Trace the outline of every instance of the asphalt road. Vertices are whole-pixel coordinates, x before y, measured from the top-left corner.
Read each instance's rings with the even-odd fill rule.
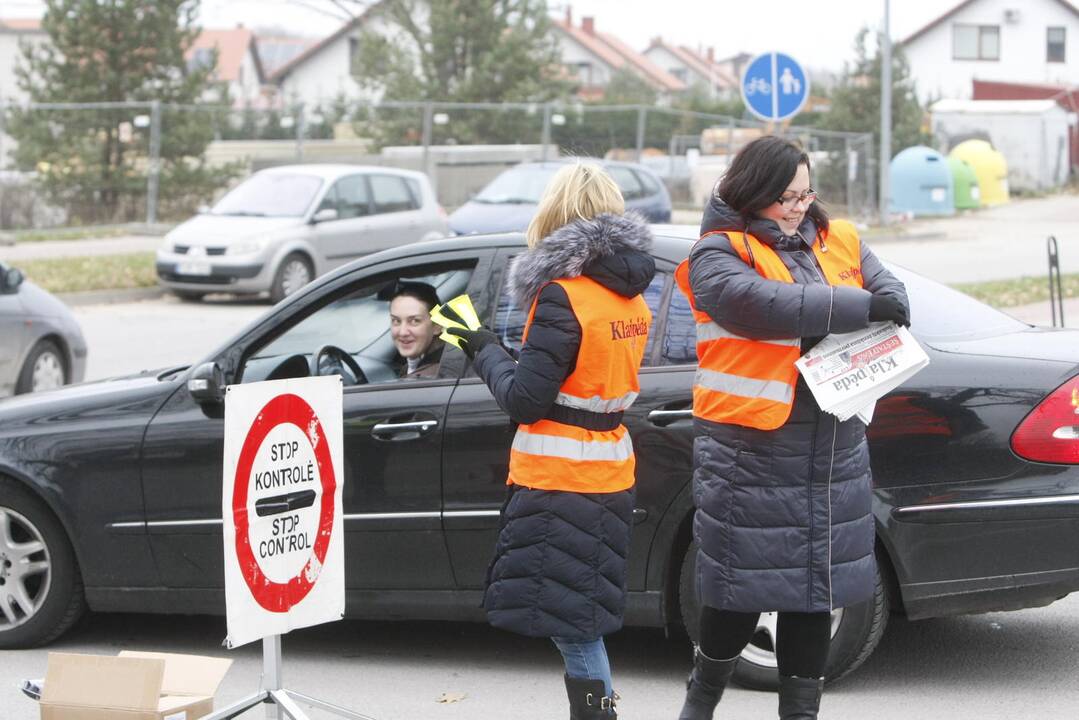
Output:
[[[284,686],[383,720],[443,718],[447,720],[550,719],[567,717],[558,655],[546,641],[520,638],[477,624],[435,623],[385,623],[346,621],[293,632],[284,638]],[[821,715],[829,720],[903,720],[937,718],[952,720],[1012,720],[1074,718],[1079,707],[1079,597],[1072,596],[1046,608],[915,622],[893,619],[878,649],[860,670],[826,690]],[[142,615],[93,615],[48,649],[0,652],[0,715],[7,720],[36,720],[37,708],[14,687],[19,678],[43,676],[48,650],[113,654],[122,649],[186,652],[233,658],[234,663],[217,694],[218,708],[258,689],[261,670],[261,648],[257,643],[228,652],[219,646],[226,630],[222,617],[161,617]],[[622,696],[620,717],[640,720],[676,717],[691,658],[686,640],[666,639],[658,630],[624,630],[608,639],[617,690]],[[717,718],[775,718],[775,695],[733,687],[726,695]],[[332,716],[313,710],[312,719]],[[244,717],[263,717],[258,710]]]

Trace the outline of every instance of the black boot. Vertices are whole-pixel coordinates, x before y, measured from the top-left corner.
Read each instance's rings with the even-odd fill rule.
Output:
[[[823,689],[823,679],[788,676],[780,676],[779,693],[779,716],[781,720],[817,720],[818,712]]]
[[[570,706],[570,720],[605,720],[618,717],[615,708],[615,702],[618,694],[612,693],[613,697],[605,696],[605,683],[601,680],[573,678],[567,675],[564,678]]]
[[[699,648],[695,648],[694,667],[687,681],[687,689],[685,701],[677,720],[711,720],[715,709],[732,674],[738,659],[724,660],[714,660],[704,655]]]

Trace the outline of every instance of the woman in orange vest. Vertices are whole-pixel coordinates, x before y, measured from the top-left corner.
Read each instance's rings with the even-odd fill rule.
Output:
[[[491,331],[448,331],[463,338],[463,348],[503,409],[519,426],[510,451],[508,493],[483,602],[491,625],[528,636],[551,638],[564,657],[566,687],[572,720],[616,718],[610,670],[602,637],[621,628],[625,603],[626,566],[634,501],[635,461],[631,439],[620,419],[639,393],[638,377],[652,316],[641,294],[655,275],[649,228],[637,217],[624,215],[624,202],[616,182],[599,166],[575,162],[558,171],[552,179],[527,230],[528,251],[514,259],[509,280],[520,308],[530,307],[518,360],[511,358]]]
[[[843,422],[821,411],[793,362],[827,334],[857,331],[876,321],[910,324],[905,288],[866,247],[849,221],[830,221],[810,184],[810,158],[794,143],[770,135],[751,142],[737,154],[705,210],[700,239],[675,275],[689,299],[697,325],[698,370],[693,389],[695,427],[693,495],[696,508],[693,530],[698,547],[696,581],[701,606],[699,636],[680,720],[709,720],[740,655],[756,631],[761,612],[778,611],[776,647],[779,675],[779,715],[784,720],[817,719],[831,635],[831,611],[869,601],[880,581],[875,561],[870,471],[864,424],[856,418]]]

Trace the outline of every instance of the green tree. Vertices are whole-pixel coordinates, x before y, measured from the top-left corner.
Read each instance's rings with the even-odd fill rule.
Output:
[[[33,103],[161,102],[159,204],[162,214],[185,212],[207,198],[235,172],[235,168],[209,168],[202,155],[214,132],[210,113],[175,107],[197,103],[210,89],[227,98],[227,93],[212,80],[216,64],[216,52],[197,58],[190,65],[184,57],[200,30],[194,25],[200,1],[196,0],[47,0],[42,26],[50,38],[39,46],[23,45],[16,71],[17,83]],[[149,113],[146,109],[54,109],[14,108],[7,117],[7,130],[18,143],[15,159],[21,169],[36,170],[38,181],[51,202],[67,208],[70,222],[119,221],[140,217],[146,194],[150,138]]]
[[[353,70],[357,82],[374,98],[389,101],[433,101],[467,103],[541,103],[561,97],[570,87],[563,78],[557,46],[551,32],[546,0],[385,0],[369,9],[359,36]],[[437,130],[442,142],[539,142],[543,114],[535,109],[503,111],[486,110],[448,111],[448,121]],[[372,114],[363,110],[357,119],[360,133],[384,144],[417,138],[422,131],[423,114],[414,110],[381,110]]]
[[[871,58],[866,47],[870,32],[868,28],[863,28],[857,36],[855,43],[856,59],[852,65],[847,65],[839,83],[830,96],[830,110],[821,117],[815,125],[825,129],[853,132],[868,132],[873,134],[874,147],[880,148],[880,111],[882,58],[879,48]],[[891,143],[894,152],[930,141],[925,129],[925,110],[918,101],[905,54],[900,46],[892,46],[892,132]]]

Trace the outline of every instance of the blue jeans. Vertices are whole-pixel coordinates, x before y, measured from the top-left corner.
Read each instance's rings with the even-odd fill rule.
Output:
[[[603,639],[579,642],[560,637],[552,637],[551,639],[563,656],[567,675],[572,678],[582,679],[603,680],[606,696],[612,696],[612,683],[610,666]]]

